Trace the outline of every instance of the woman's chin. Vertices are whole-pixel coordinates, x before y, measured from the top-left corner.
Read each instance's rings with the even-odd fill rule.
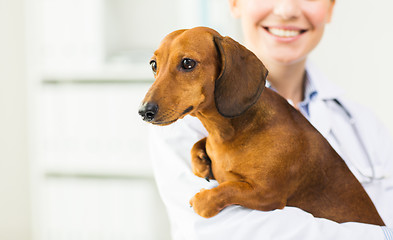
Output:
[[[307,55],[302,56],[296,55],[292,55],[292,56],[287,54],[285,55],[280,55],[278,54],[274,56],[271,56],[271,59],[278,64],[287,65],[292,65],[297,63],[302,62],[306,59]]]

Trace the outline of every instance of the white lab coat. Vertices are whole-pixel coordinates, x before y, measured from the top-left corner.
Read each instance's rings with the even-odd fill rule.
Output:
[[[155,177],[162,198],[167,208],[172,228],[172,235],[174,240],[194,239],[209,240],[236,240],[243,239],[247,240],[262,239],[320,240],[329,239],[341,240],[356,239],[385,239],[383,232],[379,226],[357,223],[349,223],[339,224],[329,220],[314,217],[310,214],[294,207],[286,207],[282,210],[266,212],[248,209],[240,206],[230,206],[226,208],[213,218],[205,219],[195,213],[189,204],[190,198],[202,188],[212,188],[218,184],[214,181],[208,182],[204,179],[197,177],[191,172],[190,155],[190,150],[194,143],[208,134],[197,118],[188,116],[169,126],[162,127],[152,126],[150,150]],[[309,103],[309,121],[317,128],[344,159],[353,173],[363,185],[370,196],[384,221],[387,226],[393,227],[393,143],[388,131],[376,118],[370,111],[343,98],[340,90],[329,82],[311,65],[307,63],[307,73],[318,92],[317,96]],[[371,175],[371,168],[365,155],[344,111],[330,99],[338,99],[353,116],[356,126],[371,158],[375,171],[376,177],[385,177],[370,183],[365,183],[368,179],[360,174]]]

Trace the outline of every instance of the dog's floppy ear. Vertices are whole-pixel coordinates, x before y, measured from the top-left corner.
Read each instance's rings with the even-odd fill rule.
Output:
[[[268,72],[267,70],[260,60],[249,50],[229,37],[222,37],[214,36],[214,41],[217,48],[219,58],[221,62],[221,72],[215,83],[214,97],[216,106],[219,113],[225,117],[233,118],[240,115],[252,106],[257,101],[265,86],[265,82]]]

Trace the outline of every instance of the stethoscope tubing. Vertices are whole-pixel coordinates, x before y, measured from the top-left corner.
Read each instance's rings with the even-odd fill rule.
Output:
[[[357,172],[365,178],[368,180],[361,182],[364,183],[371,183],[376,180],[380,180],[384,178],[385,177],[376,177],[375,167],[374,166],[371,159],[371,155],[370,155],[364,142],[357,127],[356,122],[353,116],[352,115],[344,106],[338,99],[332,99],[343,111],[347,117],[348,121],[351,126],[352,130],[353,131],[362,150],[370,167],[371,171],[371,176],[362,172],[352,161],[353,166],[356,168]]]

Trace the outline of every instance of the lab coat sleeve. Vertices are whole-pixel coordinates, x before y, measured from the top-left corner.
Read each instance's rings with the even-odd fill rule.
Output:
[[[202,188],[211,188],[218,185],[215,181],[208,182],[204,179],[197,177],[191,172],[190,155],[191,148],[195,142],[204,137],[204,132],[181,121],[179,121],[169,126],[161,127],[152,126],[150,137],[150,152],[156,181],[163,201],[166,206],[172,228],[173,240],[210,240],[224,239],[229,240],[247,239],[251,240],[272,239],[279,240],[290,239],[313,240],[317,239],[324,240],[333,239],[337,240],[364,239],[371,240],[385,239],[384,233],[379,226],[357,223],[349,223],[339,224],[329,220],[314,217],[310,214],[294,207],[286,207],[282,210],[266,212],[248,209],[240,206],[230,206],[221,211],[218,215],[209,219],[202,218],[193,211],[189,204],[189,199]]]

